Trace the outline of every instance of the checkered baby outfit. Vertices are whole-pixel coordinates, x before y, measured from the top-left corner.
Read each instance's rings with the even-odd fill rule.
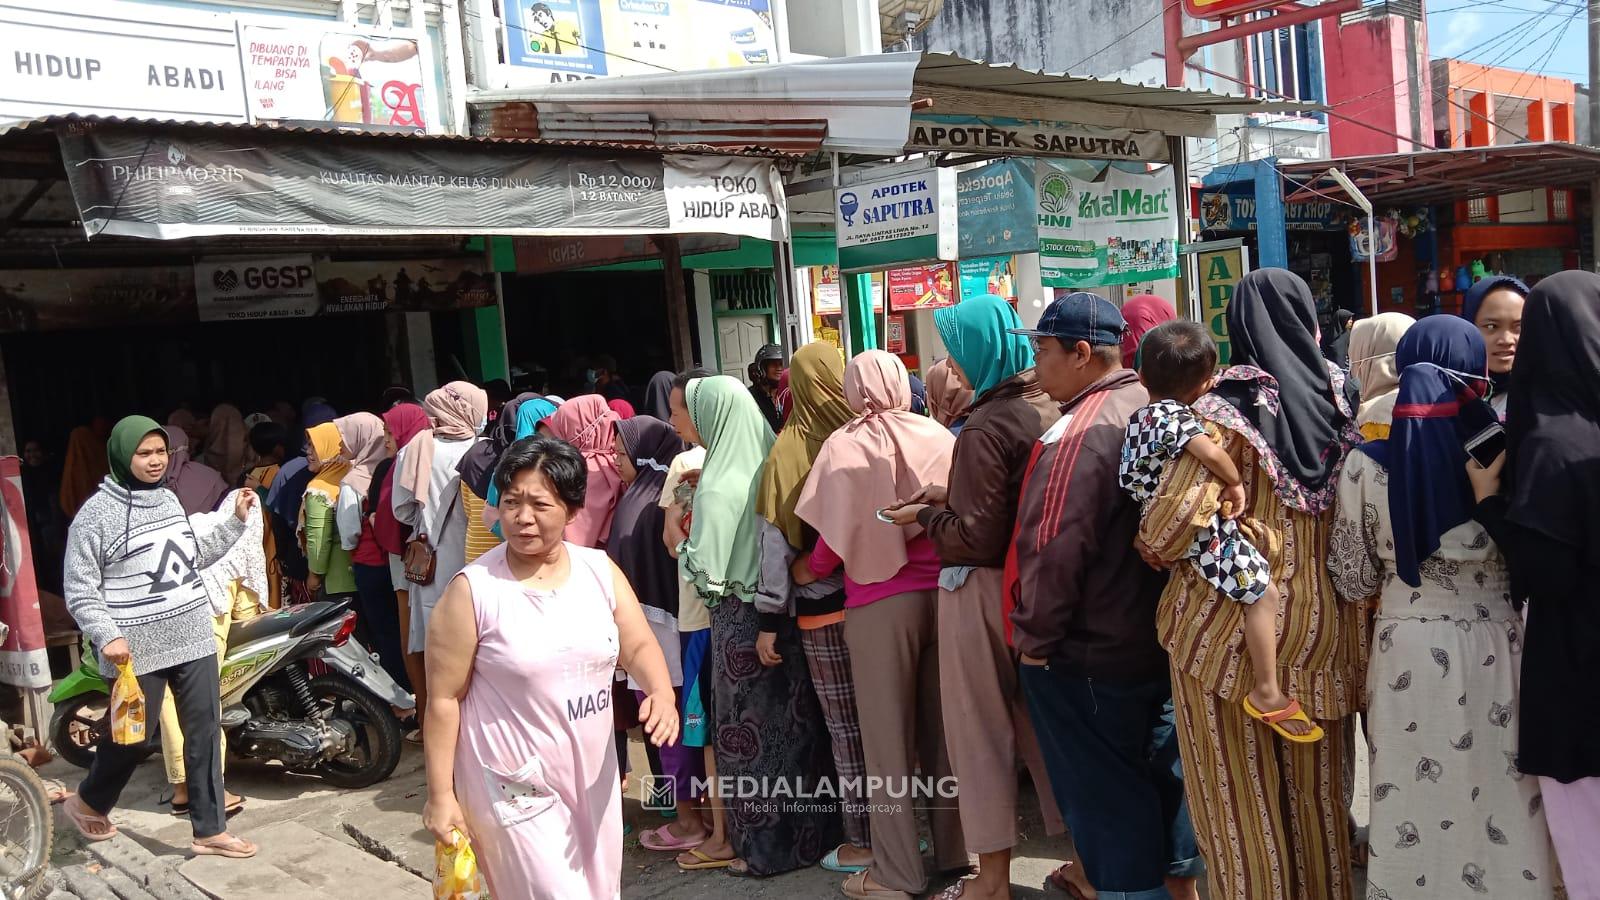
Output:
[[[1166,464],[1181,454],[1190,439],[1206,434],[1203,425],[1191,408],[1172,399],[1163,399],[1146,406],[1135,412],[1127,428],[1119,471],[1119,484],[1143,507],[1147,507],[1158,489]],[[1268,561],[1243,535],[1236,520],[1222,519],[1219,513],[1210,524],[1198,532],[1195,541],[1186,554],[1210,584],[1233,600],[1252,605],[1265,594],[1270,576]]]

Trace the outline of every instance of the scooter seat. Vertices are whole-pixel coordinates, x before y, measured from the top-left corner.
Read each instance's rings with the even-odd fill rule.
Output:
[[[342,617],[349,607],[349,600],[335,601],[320,601],[289,607],[242,622],[234,623],[229,629],[227,647],[230,653],[243,645],[287,634],[300,635],[330,620]]]

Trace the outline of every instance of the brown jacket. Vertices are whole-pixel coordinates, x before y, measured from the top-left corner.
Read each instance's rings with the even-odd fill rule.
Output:
[[[948,482],[948,503],[944,509],[926,509],[918,516],[945,565],[1002,567],[1015,526],[1018,496],[1027,462],[1036,439],[1061,417],[1060,406],[1039,388],[1034,370],[1030,368],[1008,379],[977,399],[955,444]]]
[[[1122,680],[1145,680],[1166,675],[1166,654],[1157,640],[1155,614],[1166,577],[1147,566],[1133,547],[1140,522],[1139,505],[1119,486],[1118,471],[1127,423],[1134,412],[1148,402],[1148,394],[1132,370],[1117,368],[1066,404],[1066,418],[1042,437],[1029,464],[1020,499],[1014,563],[1007,563],[1007,602],[1016,604],[1010,615],[1014,645],[1025,655],[1047,659],[1073,674]]]

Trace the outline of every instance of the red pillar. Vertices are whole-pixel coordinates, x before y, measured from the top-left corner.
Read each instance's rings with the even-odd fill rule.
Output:
[[[1486,147],[1493,146],[1495,142],[1495,133],[1494,112],[1492,100],[1493,95],[1486,93],[1474,93],[1469,99],[1468,146],[1477,147]]]
[[[1550,133],[1550,139],[1563,142],[1575,143],[1575,125],[1573,104],[1568,103],[1561,103],[1551,105],[1550,112],[1552,126]]]
[[[1537,142],[1549,141],[1549,125],[1547,117],[1547,103],[1542,100],[1535,100],[1530,102],[1527,108],[1527,127],[1526,134],[1530,141]]]

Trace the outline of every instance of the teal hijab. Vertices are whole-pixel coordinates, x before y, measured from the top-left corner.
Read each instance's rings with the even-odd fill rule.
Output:
[[[692,582],[701,600],[713,607],[730,595],[746,602],[753,601],[760,581],[760,535],[757,511],[757,496],[763,469],[775,437],[746,386],[730,376],[713,376],[690,381],[685,389],[685,400],[691,419],[705,446],[706,457],[693,500],[693,517],[689,539],[679,559],[681,577]]]
[[[534,435],[539,423],[556,413],[557,405],[551,401],[542,397],[525,401],[518,406],[515,439],[519,440]]]
[[[111,476],[115,482],[125,488],[136,490],[157,486],[140,482],[131,472],[131,461],[140,443],[150,434],[159,434],[167,440],[167,433],[161,425],[149,417],[136,415],[123,418],[113,428],[107,444],[107,459]]]
[[[935,311],[935,322],[941,337],[951,356],[973,387],[975,396],[979,398],[1003,382],[1034,365],[1032,350],[1027,337],[1008,333],[1008,329],[1025,327],[1015,311],[1004,299],[994,295],[983,295]]]

